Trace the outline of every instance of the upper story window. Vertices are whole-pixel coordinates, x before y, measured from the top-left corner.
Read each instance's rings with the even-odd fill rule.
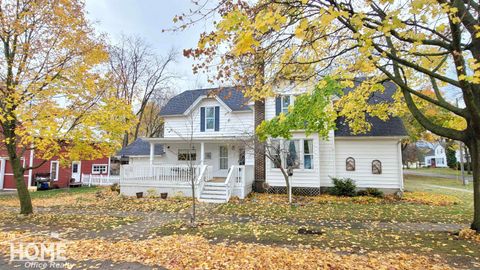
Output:
[[[286,114],[288,113],[288,109],[290,105],[293,105],[294,101],[294,96],[292,95],[286,95],[282,96],[278,96],[275,100],[275,104],[276,112],[277,117],[282,111],[285,115]]]
[[[220,107],[218,106],[211,106],[207,107],[201,107],[200,110],[200,130],[201,132],[210,131],[219,131],[220,115]]]
[[[282,113],[287,114],[288,112],[288,108],[291,103],[291,96],[282,96],[281,99],[281,112],[284,112]]]
[[[206,130],[214,130],[215,124],[215,116],[214,107],[206,107],[205,110],[205,116]]]

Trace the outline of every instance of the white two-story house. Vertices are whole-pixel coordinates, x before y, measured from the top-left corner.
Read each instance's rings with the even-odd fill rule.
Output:
[[[289,106],[294,106],[296,91],[283,91],[277,97],[267,98],[261,107],[246,99],[239,89],[232,87],[190,90],[173,97],[161,111],[165,124],[163,138],[142,138],[142,142],[136,142],[143,151],[137,157],[131,156],[129,165],[124,166],[121,188],[123,193],[130,195],[136,192],[150,189],[175,194],[191,195],[192,181],[196,188],[195,195],[201,200],[215,202],[227,201],[231,196],[245,197],[254,187],[282,187],[286,185],[281,171],[259,152],[259,148],[254,148],[252,138],[255,132],[255,124],[260,119],[271,119],[282,112],[287,112]],[[292,187],[301,188],[321,189],[332,185],[331,178],[336,177],[342,178],[346,177],[354,179],[358,188],[374,187],[388,192],[403,190],[403,179],[400,140],[406,133],[400,118],[392,118],[386,121],[371,117],[366,118],[372,125],[371,130],[364,134],[353,134],[343,118],[337,119],[337,129],[331,131],[327,139],[320,138],[316,133],[307,137],[303,131],[294,132],[291,140],[273,139],[269,143],[281,145],[283,155],[289,156],[288,160],[295,159],[295,165],[291,179]],[[393,83],[386,83],[384,93],[371,96],[371,102],[392,102],[391,97],[396,88]],[[147,157],[145,149],[150,149]],[[160,144],[163,151],[157,150]],[[282,156],[283,163],[287,158]]]
[[[433,146],[433,149],[430,150],[425,157],[425,165],[429,167],[448,167],[447,162],[446,152],[445,145],[441,143],[438,143]]]

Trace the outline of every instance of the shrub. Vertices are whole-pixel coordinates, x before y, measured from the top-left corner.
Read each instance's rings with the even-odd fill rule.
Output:
[[[452,149],[452,147],[448,147],[446,151],[447,164],[449,168],[454,169],[455,169],[456,165],[457,165],[457,161],[455,153],[455,150]]]
[[[328,190],[329,193],[333,195],[340,196],[345,196],[352,197],[356,195],[356,185],[353,179],[347,178],[332,178],[332,179],[334,186]]]
[[[381,198],[384,196],[383,192],[376,188],[367,188],[367,189],[359,191],[357,193],[358,196],[367,196]]]

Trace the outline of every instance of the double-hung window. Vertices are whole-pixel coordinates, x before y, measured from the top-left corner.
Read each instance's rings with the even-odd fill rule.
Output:
[[[215,126],[215,107],[205,107],[205,122],[206,130],[214,130]]]
[[[219,151],[219,162],[220,162],[219,166],[221,170],[225,170],[228,169],[228,150],[227,146],[220,146]]]
[[[300,140],[288,140],[290,141],[285,141],[284,150],[286,153],[285,158],[285,163],[287,168],[291,167],[292,168],[296,169],[300,168],[301,163],[300,160],[301,156],[300,147]]]
[[[59,175],[59,161],[51,161],[50,172],[50,178],[54,181],[58,181]]]
[[[268,149],[271,161],[271,168],[279,168],[280,162],[284,168],[292,167],[294,169],[303,169],[310,170],[314,169],[314,163],[313,140],[309,139],[299,139],[283,141],[283,143],[280,143],[280,140],[276,139],[270,141],[270,145]]]
[[[282,96],[281,101],[281,112],[283,112],[285,114],[289,113],[288,112],[288,108],[291,103],[291,96],[287,95],[286,96]]]
[[[313,140],[304,140],[303,143],[304,147],[303,148],[303,161],[304,169],[313,169]]]
[[[280,140],[276,139],[272,140],[271,140],[270,144],[267,150],[268,152],[268,154],[271,158],[271,167],[274,168],[280,168],[280,164],[282,163],[282,151],[281,147]]]

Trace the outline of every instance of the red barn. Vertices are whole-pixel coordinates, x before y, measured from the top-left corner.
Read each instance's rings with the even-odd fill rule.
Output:
[[[84,160],[74,161],[67,166],[61,165],[57,157],[54,157],[35,169],[25,171],[24,176],[26,182],[29,187],[35,185],[35,176],[38,174],[50,174],[50,178],[53,180],[53,184],[58,187],[68,187],[71,179],[75,179],[75,182],[80,182],[82,174],[105,175],[110,175],[110,157],[105,157],[93,160]],[[6,151],[0,149],[0,190],[16,189],[16,186],[12,168]],[[43,160],[35,156],[35,150],[27,150],[22,158],[24,168],[25,167],[29,167],[33,165],[40,164]]]

